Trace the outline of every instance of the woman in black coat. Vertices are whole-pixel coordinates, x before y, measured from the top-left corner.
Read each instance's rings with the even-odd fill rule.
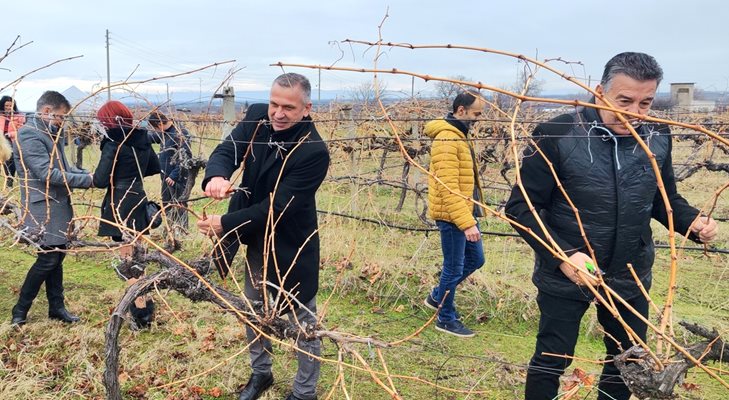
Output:
[[[98,110],[97,117],[107,131],[101,143],[101,156],[93,177],[94,187],[107,189],[102,205],[98,236],[109,236],[116,242],[123,242],[122,230],[116,225],[122,225],[136,232],[149,231],[150,222],[146,211],[147,199],[143,184],[143,177],[160,174],[160,166],[158,158],[152,147],[146,130],[135,127],[131,111],[119,101],[109,101]],[[152,321],[153,305],[152,300],[141,297],[136,299],[131,308],[132,315],[138,327],[146,327]],[[132,257],[132,246],[122,246],[119,253],[122,258]],[[129,277],[126,283],[131,284],[137,280]]]

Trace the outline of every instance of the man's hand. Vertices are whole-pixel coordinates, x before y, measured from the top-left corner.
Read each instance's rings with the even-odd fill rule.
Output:
[[[197,225],[199,232],[207,236],[214,237],[220,237],[224,234],[223,229],[221,222],[221,215],[210,215],[205,219],[201,219],[197,221]]]
[[[713,218],[702,216],[694,221],[690,229],[694,234],[698,236],[702,243],[708,243],[712,242],[715,238],[718,231],[718,227],[716,222]]]
[[[480,232],[477,225],[467,228],[464,232],[467,241],[472,242],[476,242],[480,240],[481,236]]]
[[[168,186],[173,186],[175,185],[175,181],[171,178],[166,176],[165,181]]]
[[[574,283],[580,286],[586,286],[588,282],[593,286],[597,285],[597,279],[591,274],[582,272],[576,269],[567,262],[562,262],[559,267],[563,274]],[[569,259],[573,264],[586,270],[585,264],[588,262],[592,263],[592,259],[586,253],[578,252],[569,257]]]
[[[226,179],[222,177],[212,177],[208,182],[205,189],[205,196],[210,197],[217,200],[221,200],[230,197],[231,193],[231,183]]]

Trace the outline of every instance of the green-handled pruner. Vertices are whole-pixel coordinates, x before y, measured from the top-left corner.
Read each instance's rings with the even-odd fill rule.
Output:
[[[596,275],[597,273],[596,267],[593,265],[591,261],[588,261],[584,263],[586,268],[591,274]]]

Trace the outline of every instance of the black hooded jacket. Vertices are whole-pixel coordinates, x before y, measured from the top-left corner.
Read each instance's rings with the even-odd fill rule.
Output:
[[[93,177],[94,187],[107,189],[102,205],[101,218],[107,221],[119,223],[126,222],[126,226],[140,232],[148,226],[145,207],[146,203],[146,195],[143,185],[143,177],[155,175],[160,173],[160,165],[157,155],[153,150],[146,131],[142,129],[121,128],[107,129],[106,136],[101,143],[101,156]],[[117,237],[121,236],[121,232],[117,227],[101,221],[98,236],[108,236]]]
[[[584,108],[575,113],[562,115],[537,127],[533,133],[533,138],[551,163],[564,189],[578,210],[587,239],[596,254],[598,265],[604,273],[605,282],[623,297],[629,299],[641,294],[626,264],[631,263],[646,289],[650,288],[652,279],[651,270],[655,255],[650,222],[652,217],[668,227],[669,216],[658,188],[655,174],[648,156],[632,136],[615,134],[604,127],[597,111],[592,108]],[[574,211],[557,186],[551,171],[541,155],[530,145],[525,149],[520,172],[522,181],[532,203],[555,242],[569,255],[579,251],[589,254],[580,230]],[[672,144],[669,127],[663,125],[644,124],[636,130],[654,154],[673,211],[675,232],[686,233],[698,213],[677,191],[671,156]],[[514,226],[520,234],[537,253],[532,281],[541,290],[553,295],[577,299],[591,299],[592,293],[571,282],[559,269],[561,261],[529,234]],[[539,235],[548,244],[519,187],[514,186],[505,211],[510,217]],[[692,233],[689,238],[698,241]]]

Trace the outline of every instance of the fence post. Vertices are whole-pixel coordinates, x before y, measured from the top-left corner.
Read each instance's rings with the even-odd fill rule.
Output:
[[[224,140],[230,133],[234,129],[236,117],[234,88],[231,86],[223,87],[223,94],[216,94],[212,97],[223,99],[223,115],[224,123],[223,121],[221,140]]]
[[[348,144],[352,150],[349,155],[350,157],[350,176],[352,177],[351,182],[351,192],[352,198],[350,202],[351,211],[354,212],[358,211],[357,199],[359,192],[358,187],[358,183],[356,182],[354,177],[358,176],[358,161],[354,150],[356,146],[352,145],[353,141]],[[340,114],[341,120],[346,121],[347,127],[347,139],[355,139],[357,135],[357,128],[356,123],[354,120],[354,105],[345,105],[340,108]]]

